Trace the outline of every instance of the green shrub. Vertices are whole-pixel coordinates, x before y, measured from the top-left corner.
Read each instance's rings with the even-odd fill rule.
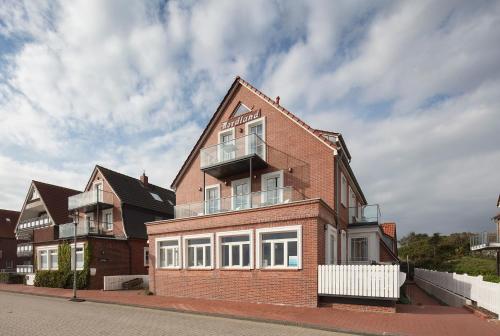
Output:
[[[494,275],[488,274],[490,275],[484,275],[483,278],[484,281],[492,282],[496,283],[500,283],[500,276]]]
[[[73,288],[73,272],[71,269],[71,246],[67,243],[60,245],[58,251],[58,271],[37,271],[34,285],[37,287],[66,288]],[[90,276],[90,248],[88,242],[84,248],[84,269],[77,272],[77,289],[84,289],[88,287]]]
[[[25,281],[25,275],[21,274],[13,273],[0,273],[0,283],[13,284],[23,284]]]

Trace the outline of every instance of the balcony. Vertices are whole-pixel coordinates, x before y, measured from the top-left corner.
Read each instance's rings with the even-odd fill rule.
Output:
[[[174,218],[182,218],[229,212],[248,209],[259,208],[280,204],[284,204],[305,199],[305,196],[291,187],[286,187],[265,191],[261,191],[248,194],[235,196],[204,201],[195,203],[178,205],[174,207]]]
[[[29,243],[23,243],[17,245],[17,256],[20,257],[29,257],[33,255],[33,244]]]
[[[478,234],[472,235],[470,239],[470,249],[472,250],[495,249],[500,250],[500,240],[498,234],[494,233],[483,232]]]
[[[47,215],[39,217],[33,218],[21,221],[17,229],[18,231],[23,230],[30,230],[45,227],[50,225],[51,223],[50,219]]]
[[[77,224],[77,230],[76,235],[80,237],[82,236],[95,235],[112,235],[114,232],[105,230],[108,224],[104,222],[97,223],[97,221],[91,220],[87,220],[86,222],[82,222]],[[70,238],[74,237],[74,229],[75,225],[72,223],[65,224],[59,225],[59,238],[62,239]],[[109,222],[110,226],[113,224]]]
[[[16,268],[16,273],[26,274],[29,273],[33,273],[33,265],[17,265]]]
[[[223,178],[229,176],[236,175],[245,172],[249,172],[250,168],[255,169],[261,169],[267,167],[266,157],[267,145],[257,134],[250,134],[245,136],[212,146],[201,149],[200,154],[201,162],[200,166],[201,170],[210,175],[217,178]]]
[[[349,208],[349,225],[368,225],[379,224],[381,217],[380,209],[378,204],[374,204],[372,205],[366,205],[359,207],[353,207]]]
[[[69,197],[68,200],[68,210],[75,210],[77,209],[83,212],[88,212],[96,210],[97,208],[101,209],[105,209],[113,207],[114,197],[113,193],[95,189],[90,191],[89,191]]]

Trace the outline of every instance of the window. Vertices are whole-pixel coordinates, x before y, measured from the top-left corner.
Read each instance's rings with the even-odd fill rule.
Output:
[[[237,231],[217,233],[218,251],[217,259],[219,268],[237,268],[239,269],[244,268],[248,269],[252,268],[253,262],[252,249],[253,247],[252,230],[246,230],[244,231]]]
[[[354,192],[350,186],[349,187],[349,219],[350,223],[353,219],[354,218],[356,218],[357,213],[356,204],[357,204],[356,200],[356,196]]]
[[[301,243],[301,226],[292,226],[288,227],[284,227],[260,229],[256,230],[257,235],[258,257],[258,267],[263,268],[282,268],[301,269],[301,254],[302,250]]]
[[[212,268],[213,262],[212,251],[213,239],[213,235],[211,234],[209,235],[204,235],[188,236],[184,237],[184,245],[186,250],[185,257],[185,265],[187,265],[187,268],[203,268],[207,269]]]
[[[58,270],[58,246],[48,246],[44,247],[37,248],[37,254],[38,270]]]
[[[236,180],[231,182],[232,188],[232,209],[237,210],[246,209],[250,207],[250,178],[243,178],[245,179]]]
[[[341,259],[343,264],[345,264],[347,261],[347,235],[345,230],[342,230],[341,233]]]
[[[216,185],[206,186],[205,189],[205,214],[210,214],[219,212],[220,208],[220,185]]]
[[[77,244],[76,249],[76,270],[83,270],[84,266],[84,248],[83,244]],[[74,270],[75,261],[74,259],[75,249],[74,245],[72,245],[71,250],[71,269]]]
[[[158,201],[163,202],[163,201],[159,195],[155,193],[151,192],[150,193],[150,194],[154,199]]]
[[[156,239],[157,249],[157,268],[180,268],[180,237],[175,237],[160,238]]]
[[[103,201],[103,186],[102,182],[96,182],[93,184],[93,188],[96,192],[96,201],[101,202]]]
[[[279,204],[283,202],[283,171],[274,172],[262,175],[262,182],[261,180],[262,188],[262,195],[261,200],[263,203],[263,205],[270,205]]]
[[[265,139],[265,121],[264,117],[262,117],[246,124],[247,144],[247,154],[256,154],[265,159],[266,154]],[[255,136],[250,135],[255,133]]]
[[[325,256],[327,265],[328,264],[336,264],[337,262],[337,229],[331,225],[327,225],[326,238],[326,251]]]
[[[102,215],[103,221],[102,225],[105,231],[112,231],[113,229],[113,209],[102,210]]]
[[[366,237],[362,237],[358,238],[351,238],[351,261],[357,262],[361,262],[368,261],[368,238]]]
[[[362,216],[362,210],[361,203],[359,202],[357,202],[357,219],[360,220],[361,220]]]
[[[242,103],[240,102],[237,106],[234,111],[233,116],[234,117],[247,113],[251,111],[249,108]]]
[[[235,138],[234,131],[233,127],[232,129],[225,131],[219,133],[219,141],[218,150],[219,162],[231,160],[235,158],[236,154]]]
[[[149,266],[149,247],[144,247],[144,266],[147,267]]]
[[[32,195],[31,200],[35,200],[40,198],[40,196],[37,190],[35,189],[33,189],[33,191]]]
[[[345,206],[347,206],[347,180],[343,173],[341,173],[341,204]]]

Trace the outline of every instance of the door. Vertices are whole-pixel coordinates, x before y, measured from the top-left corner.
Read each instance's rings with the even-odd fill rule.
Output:
[[[262,123],[258,123],[260,124],[251,125],[249,128],[249,134],[255,134],[256,136],[249,135],[249,153],[247,154],[256,154],[262,157],[264,156],[263,130],[263,126]]]
[[[220,208],[220,201],[219,188],[217,187],[211,187],[206,189],[206,199],[205,212],[208,214],[216,213],[219,212]]]
[[[275,174],[264,178],[263,184],[264,204],[269,205],[278,204],[282,202],[283,197],[282,192],[283,192],[282,187],[281,175]]]
[[[233,200],[232,205],[233,210],[246,209],[250,207],[250,190],[249,179],[241,179],[243,180],[232,181],[232,191],[233,195],[232,200]]]
[[[227,132],[229,133],[224,133],[220,135],[220,159],[222,162],[230,160],[235,158],[235,146],[232,132]]]
[[[96,201],[98,202],[102,202],[103,200],[103,184],[100,182],[94,184],[94,189],[96,192]]]

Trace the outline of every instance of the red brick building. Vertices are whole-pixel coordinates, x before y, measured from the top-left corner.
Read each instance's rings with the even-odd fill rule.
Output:
[[[18,237],[23,239],[22,234],[30,232],[29,243],[33,257],[29,263],[36,266],[17,268],[28,273],[40,270],[59,270],[57,251],[60,244],[67,241],[74,249],[74,219],[77,223],[76,264],[77,270],[83,270],[86,250],[90,255],[88,267],[90,272],[89,289],[103,289],[103,277],[111,275],[147,274],[148,256],[147,235],[144,223],[149,221],[172,218],[175,196],[173,192],[149,183],[148,178],[144,173],[139,179],[130,177],[100,166],[96,166],[83,192],[54,186],[33,182],[18,226]],[[35,219],[35,222],[47,222],[45,226],[25,229],[25,222],[33,222],[35,218],[48,218],[44,220]],[[35,194],[36,210],[30,205]]]
[[[15,211],[0,209],[0,272],[11,272],[15,271],[16,267],[17,259],[17,243],[15,235],[15,226],[19,216],[19,212]]]
[[[344,263],[392,263],[397,261],[394,238],[384,233],[379,223],[380,215],[377,205],[369,206],[349,164],[351,157],[341,133],[313,129],[279,104],[279,98],[271,99],[242,79],[237,77],[186,160],[172,184],[176,192],[175,219],[147,224],[150,248],[150,289],[158,295],[310,306],[318,306],[317,283],[318,265]]]

